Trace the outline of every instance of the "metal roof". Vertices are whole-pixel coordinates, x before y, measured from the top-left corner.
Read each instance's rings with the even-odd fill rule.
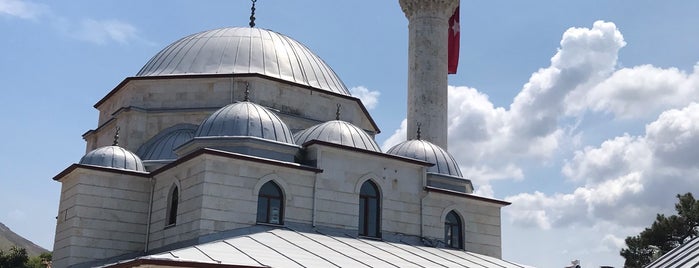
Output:
[[[302,44],[287,36],[265,29],[245,27],[231,27],[205,31],[185,37],[169,45],[158,53],[138,72],[136,76],[158,76],[204,74],[243,74],[256,73],[345,95],[351,95],[346,87],[333,70],[319,57]]]
[[[647,266],[645,268],[694,268],[699,267],[699,237],[696,237],[691,240],[667,253],[656,260]]]
[[[82,157],[79,164],[90,165],[113,168],[127,170],[141,171],[145,172],[145,168],[140,158],[135,154],[119,146],[106,146],[95,149]]]
[[[373,138],[360,128],[348,122],[338,120],[334,120],[310,127],[295,134],[294,136],[298,145],[302,145],[307,142],[313,140],[317,140],[329,142],[353,147],[377,152],[381,152],[380,148],[376,143]]]
[[[457,177],[463,177],[456,161],[451,154],[450,154],[445,150],[434,144],[424,140],[409,140],[398,144],[389,149],[387,153],[416,159],[435,164],[434,166],[428,168],[428,172],[432,172],[436,173],[445,174]]]
[[[211,267],[221,266],[262,267],[428,267],[520,268],[525,267],[517,264],[492,257],[460,250],[429,247],[400,242],[390,242],[358,238],[346,235],[332,235],[319,232],[302,232],[286,228],[284,229],[273,229],[239,236],[122,261],[106,265],[101,267],[119,267],[148,260],[157,260],[164,265],[179,263],[196,263]]]
[[[246,101],[242,102],[230,104],[216,111],[203,122],[198,128],[195,134],[196,137],[256,137],[285,143],[294,144],[294,140],[290,130],[284,122],[275,114],[262,106]]]
[[[137,150],[137,155],[139,155],[142,160],[168,160],[177,159],[177,155],[175,154],[174,149],[192,139],[197,128],[197,126],[192,124],[179,124],[163,130],[161,132],[150,139]]]

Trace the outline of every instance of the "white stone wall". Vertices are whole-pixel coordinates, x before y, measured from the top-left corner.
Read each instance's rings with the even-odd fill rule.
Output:
[[[78,168],[61,179],[62,187],[53,253],[54,267],[65,267],[73,264],[108,258],[142,250],[145,241],[146,227],[150,189],[149,179],[145,178],[116,173]]]
[[[428,192],[423,204],[424,206],[424,214],[423,219],[424,225],[424,237],[443,241],[444,237],[444,224],[447,213],[453,210],[457,212],[461,217],[464,230],[464,244],[465,250],[490,256],[501,258],[501,226],[500,205],[478,200],[466,198],[461,196],[447,194],[435,192]]]
[[[394,232],[420,236],[420,200],[423,183],[423,168],[419,165],[403,163],[397,160],[361,153],[320,146],[314,146],[309,151],[313,158],[318,160],[318,167],[324,170],[318,177],[316,224],[323,226],[329,226],[348,229],[357,229],[359,218],[359,196],[361,185],[367,180],[373,180],[381,190],[381,227],[382,231]]]
[[[255,225],[258,193],[261,186],[272,179],[280,186],[285,195],[284,220],[305,223],[311,223],[312,191],[314,172],[243,160],[205,154],[188,161],[174,168],[157,175],[155,188],[149,248],[154,249],[176,242],[186,241],[203,235]],[[166,228],[165,223],[168,195],[173,183],[178,184],[180,191],[180,200],[176,225]]]
[[[103,146],[112,144],[116,126],[120,127],[120,145],[135,152],[144,142],[166,128],[179,123],[199,124],[217,109],[233,102],[244,100],[245,83],[250,82],[250,101],[272,108],[293,131],[298,131],[319,123],[335,120],[337,104],[341,104],[341,118],[371,132],[376,131],[370,120],[354,100],[339,97],[329,94],[275,81],[253,77],[246,78],[204,78],[141,80],[132,80],[98,107],[99,112],[98,129],[85,136],[87,143],[87,151]],[[149,109],[149,112],[135,110],[119,111],[119,109],[130,106]],[[117,120],[106,124],[113,118]]]
[[[425,237],[436,240],[444,241],[444,223],[446,214],[453,209],[461,216],[464,230],[464,248],[469,251],[501,258],[501,240],[500,209],[501,205],[456,195],[424,191],[424,171],[419,165],[404,163],[400,161],[366,154],[344,151],[329,147],[313,146],[309,150],[309,156],[318,162],[318,167],[324,169],[323,173],[319,174],[316,219],[318,225],[350,229],[358,229],[359,188],[364,181],[371,179],[378,185],[382,194],[381,207],[382,231],[393,232]],[[422,231],[420,227],[422,214]]]
[[[202,193],[204,178],[205,164],[202,158],[196,158],[181,164],[176,167],[154,176],[155,182],[154,188],[152,209],[150,231],[148,249],[154,249],[172,243],[192,239],[199,236],[199,220],[201,216],[201,208],[203,197]],[[179,201],[176,225],[169,227],[166,226],[166,218],[169,192],[173,184],[177,185],[179,189]]]

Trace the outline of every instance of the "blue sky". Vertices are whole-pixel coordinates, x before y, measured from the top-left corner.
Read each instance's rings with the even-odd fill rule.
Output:
[[[458,74],[449,76],[450,94],[449,149],[459,161],[464,174],[473,180],[479,194],[514,202],[503,210],[503,258],[540,267],[562,267],[579,258],[584,266],[613,265],[619,267],[624,261],[617,255],[625,237],[637,233],[652,222],[656,212],[671,213],[675,194],[697,189],[699,162],[699,73],[695,68],[699,58],[699,1],[471,1],[461,0],[461,56]],[[91,106],[125,78],[133,75],[158,51],[181,37],[200,31],[228,26],[244,26],[248,24],[249,1],[36,1],[0,0],[0,51],[0,78],[3,93],[0,111],[0,203],[0,221],[18,233],[50,250],[52,244],[60,185],[50,179],[86,153],[82,133],[97,126],[97,111]],[[353,91],[373,106],[370,112],[383,132],[376,138],[385,148],[403,138],[407,81],[407,22],[396,1],[310,1],[258,0],[256,26],[283,33],[303,43],[326,61]]]

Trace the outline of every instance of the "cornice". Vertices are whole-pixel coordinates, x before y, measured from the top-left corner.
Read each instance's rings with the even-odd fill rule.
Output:
[[[418,16],[440,17],[441,18],[448,19],[453,13],[456,8],[459,4],[459,0],[398,0],[402,10],[408,19],[410,20]]]

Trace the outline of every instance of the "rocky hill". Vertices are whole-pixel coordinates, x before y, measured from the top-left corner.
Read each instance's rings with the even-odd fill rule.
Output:
[[[49,251],[45,249],[22,237],[15,233],[6,226],[0,222],[0,250],[7,252],[11,246],[15,245],[26,249],[29,256],[37,256],[45,252]]]

